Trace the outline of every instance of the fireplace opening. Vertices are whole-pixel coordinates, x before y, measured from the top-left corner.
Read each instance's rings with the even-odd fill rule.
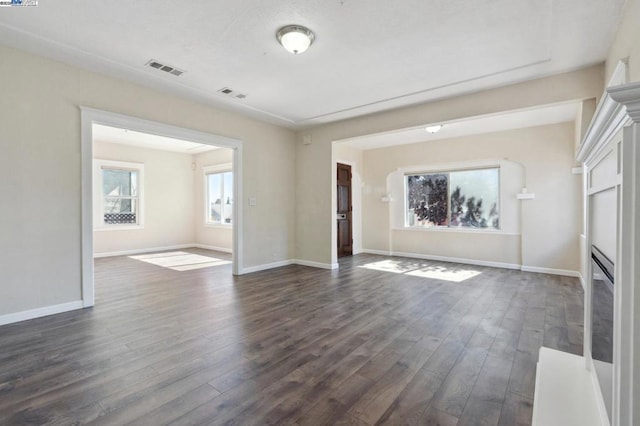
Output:
[[[591,249],[592,269],[592,318],[591,354],[607,411],[610,418],[611,412],[613,377],[613,345],[614,323],[614,264],[600,249],[592,245]]]

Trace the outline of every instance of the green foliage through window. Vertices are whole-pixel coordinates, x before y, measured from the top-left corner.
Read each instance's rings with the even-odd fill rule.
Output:
[[[443,172],[424,174],[414,174],[406,176],[406,225],[412,227],[443,227],[484,228],[499,229],[499,168],[488,168],[484,169]]]

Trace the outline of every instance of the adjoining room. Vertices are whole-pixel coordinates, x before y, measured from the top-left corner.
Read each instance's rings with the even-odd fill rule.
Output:
[[[93,189],[94,257],[138,254],[196,247],[231,254],[233,246],[233,208],[234,202],[232,150],[213,146],[94,124],[93,129]]]

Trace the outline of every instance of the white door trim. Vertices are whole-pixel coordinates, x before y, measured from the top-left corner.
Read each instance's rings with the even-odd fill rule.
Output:
[[[92,175],[93,144],[92,127],[94,123],[179,139],[228,148],[233,150],[234,198],[237,202],[233,212],[233,275],[243,274],[243,197],[242,193],[243,142],[240,140],[134,117],[87,107],[80,106],[81,114],[81,163],[82,199],[81,204],[82,230],[81,234],[82,252],[82,299],[83,307],[94,306],[93,236]]]

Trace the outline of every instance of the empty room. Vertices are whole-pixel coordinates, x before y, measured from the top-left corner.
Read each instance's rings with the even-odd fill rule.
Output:
[[[4,200],[0,223],[0,424],[209,425],[602,425],[640,425],[640,268],[640,0],[482,0],[474,2],[292,1],[99,2],[95,0],[0,0],[0,192]]]

